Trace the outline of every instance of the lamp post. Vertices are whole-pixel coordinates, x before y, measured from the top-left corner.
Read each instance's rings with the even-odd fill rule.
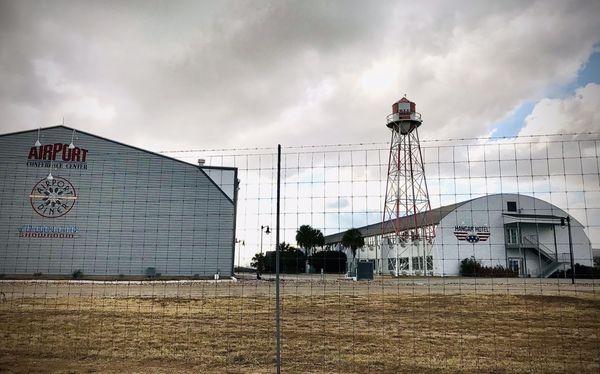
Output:
[[[575,276],[574,257],[572,241],[571,224],[570,216],[568,215],[565,217],[561,217],[561,227],[565,227],[565,222],[566,220],[566,225],[568,229],[569,246],[570,256],[570,262],[572,273],[571,277],[572,283],[573,284],[575,284]]]
[[[238,244],[238,269],[240,268],[241,252],[241,246],[245,246],[245,240],[237,239],[236,238],[235,243]]]
[[[263,253],[263,232],[268,235],[271,231],[270,232],[270,227],[267,225],[261,225],[261,237],[260,246],[260,250],[261,256]]]

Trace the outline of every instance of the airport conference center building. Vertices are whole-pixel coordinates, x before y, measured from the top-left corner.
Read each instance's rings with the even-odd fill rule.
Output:
[[[64,277],[79,272],[88,277],[140,277],[159,274],[172,277],[195,277],[232,276],[235,239],[237,176],[237,168],[195,165],[64,126],[55,126],[41,129],[0,135],[0,172],[3,182],[0,188],[0,274],[6,276],[29,277],[35,276]]]

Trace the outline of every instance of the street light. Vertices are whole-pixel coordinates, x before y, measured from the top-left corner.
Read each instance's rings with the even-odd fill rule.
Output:
[[[572,243],[571,222],[569,214],[565,217],[560,217],[561,223],[561,227],[565,227],[565,220],[568,230],[569,245],[570,255],[570,262],[572,273],[572,284],[575,284],[575,277],[574,256]]]
[[[240,239],[236,239],[235,242],[237,245],[238,243],[238,269],[240,268],[241,252],[241,246],[245,246],[245,241]]]
[[[263,253],[263,248],[262,250],[263,242],[263,232],[267,234],[267,235],[271,233],[270,228],[268,225],[263,226],[262,224],[261,227],[261,237],[260,246],[260,250],[261,256]]]

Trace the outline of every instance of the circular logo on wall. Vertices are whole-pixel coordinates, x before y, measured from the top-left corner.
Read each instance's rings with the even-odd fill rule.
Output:
[[[30,202],[32,207],[37,213],[46,218],[56,218],[64,215],[70,211],[74,205],[77,198],[76,190],[70,182],[64,178],[60,177],[55,177],[49,181],[47,178],[41,180],[34,186],[30,195]]]

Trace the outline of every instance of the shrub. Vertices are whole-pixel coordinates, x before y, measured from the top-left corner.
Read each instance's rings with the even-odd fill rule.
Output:
[[[72,279],[79,279],[83,278],[83,273],[80,269],[76,269],[78,270],[73,271],[71,275]]]
[[[161,274],[157,272],[155,267],[147,267],[144,272],[145,276],[151,279],[155,279],[159,277],[160,277]]]
[[[575,278],[590,279],[600,279],[600,268],[587,266],[577,263],[574,265],[575,269]],[[567,269],[566,271],[562,270],[555,272],[551,277],[566,278],[572,278],[572,273],[571,269]]]
[[[266,262],[265,255],[260,253],[257,253],[252,259],[250,265],[256,269],[258,273],[262,273],[265,272],[266,268]]]
[[[289,245],[289,244],[282,242],[280,245],[280,273],[303,273],[306,269],[306,255],[300,250]],[[276,255],[275,251],[267,251],[264,256],[264,273],[275,273],[276,269]]]
[[[474,257],[469,257],[471,258],[466,258],[461,261],[460,266],[460,275],[463,276],[473,276],[475,275],[477,271],[477,267],[480,266],[480,265]]]
[[[322,269],[324,273],[345,273],[347,270],[347,257],[345,253],[337,251],[321,251],[316,253],[309,257],[309,264],[314,267],[317,272],[321,272]]]
[[[483,266],[473,257],[462,259],[460,266],[460,275],[467,277],[516,277],[518,276],[517,272],[511,269],[505,268],[499,265],[493,267],[487,266]]]

